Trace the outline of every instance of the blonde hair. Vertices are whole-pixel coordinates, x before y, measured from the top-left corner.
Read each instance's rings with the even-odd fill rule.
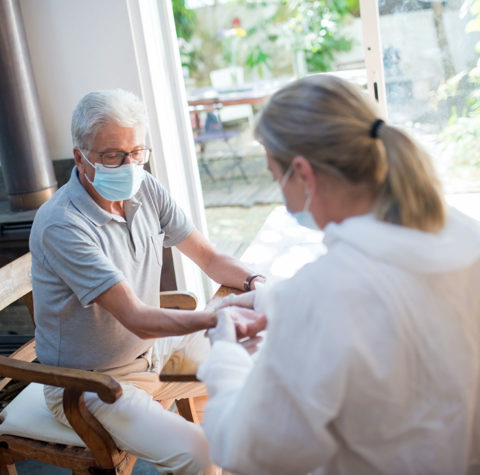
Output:
[[[436,176],[429,155],[414,142],[408,135],[397,128],[384,123],[378,127],[375,138],[371,136],[372,126],[380,115],[376,105],[360,89],[341,79],[330,75],[317,74],[295,81],[274,94],[260,116],[255,131],[256,138],[264,145],[270,156],[286,170],[295,156],[304,156],[317,171],[331,175],[356,185],[365,184],[375,197],[373,211],[378,220],[436,233],[445,225],[445,210],[440,183]]]

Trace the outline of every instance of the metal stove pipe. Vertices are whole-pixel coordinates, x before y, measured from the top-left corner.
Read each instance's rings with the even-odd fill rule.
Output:
[[[8,197],[12,210],[36,209],[53,195],[57,187],[53,166],[48,152],[44,129],[38,105],[37,95],[18,0],[0,0],[0,160]]]

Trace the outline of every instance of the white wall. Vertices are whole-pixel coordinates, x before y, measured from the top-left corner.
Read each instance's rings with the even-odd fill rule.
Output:
[[[73,109],[83,95],[93,90],[120,87],[140,95],[140,86],[127,8],[125,0],[20,0],[20,3],[33,70],[39,97],[40,109],[44,122],[49,150],[53,159],[69,158],[73,157],[70,131],[70,123]]]
[[[167,0],[20,0],[20,4],[40,103],[40,110],[44,121],[50,153],[53,159],[71,158],[73,154],[70,133],[71,114],[81,97],[90,91],[118,87],[131,91],[144,99],[151,126],[149,141],[154,151],[151,167],[153,173],[162,183],[200,231],[206,234],[206,223],[190,121],[187,111],[171,5]],[[179,288],[187,288],[195,293],[201,303],[208,292],[208,282],[193,263],[174,251],[174,261]]]

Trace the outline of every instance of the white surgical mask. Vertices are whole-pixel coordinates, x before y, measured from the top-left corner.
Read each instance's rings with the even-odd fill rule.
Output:
[[[106,167],[102,164],[98,163],[92,164],[81,150],[80,152],[85,159],[95,170],[95,174],[93,182],[85,175],[86,180],[90,183],[101,196],[110,201],[121,201],[130,199],[137,193],[145,176],[144,166],[131,163],[122,165],[115,168]]]
[[[309,209],[312,200],[312,196],[309,190],[306,188],[305,193],[307,197],[305,202],[304,209],[301,211],[291,213],[296,220],[299,225],[309,228],[309,229],[318,230],[319,228],[314,219]],[[280,185],[282,192],[282,198],[285,205],[286,205],[286,200],[284,195],[283,190],[288,180],[293,172],[293,168],[291,165],[287,170],[287,171],[282,178]]]

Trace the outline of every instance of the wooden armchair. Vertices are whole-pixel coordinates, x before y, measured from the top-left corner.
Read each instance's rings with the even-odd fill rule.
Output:
[[[4,378],[0,383],[0,391],[12,379],[31,383],[0,413],[0,474],[16,474],[15,462],[31,459],[71,469],[74,474],[130,474],[137,457],[117,448],[111,436],[86,407],[84,400],[84,391],[95,392],[105,403],[113,403],[122,396],[122,387],[112,376],[88,371],[45,365],[33,362],[36,357],[34,339],[8,357],[0,356],[0,376]],[[34,318],[31,280],[31,255],[28,253],[0,269],[0,310],[22,297]],[[73,429],[58,423],[45,405],[42,383],[65,388],[63,402],[65,414]],[[161,307],[189,309],[196,309],[196,298],[189,292],[161,292]],[[177,400],[177,407],[180,414],[194,422],[194,415],[188,400]],[[183,381],[192,379],[182,377]]]

